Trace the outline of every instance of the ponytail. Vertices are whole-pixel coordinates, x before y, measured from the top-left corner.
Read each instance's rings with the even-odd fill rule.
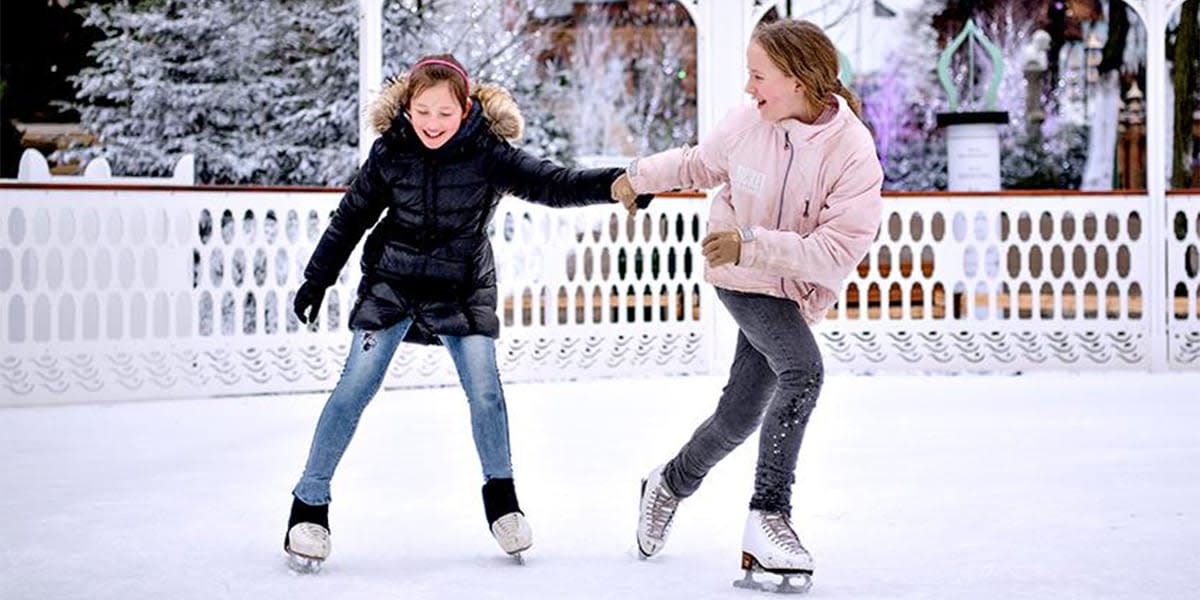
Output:
[[[834,93],[842,97],[847,103],[856,116],[863,121],[862,112],[862,107],[860,99],[851,91],[839,80],[836,85]]]

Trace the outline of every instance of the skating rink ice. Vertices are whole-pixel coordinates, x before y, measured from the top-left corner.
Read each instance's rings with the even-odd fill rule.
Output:
[[[0,410],[0,597],[7,600],[509,598],[758,598],[774,596],[734,589],[756,448],[754,437],[715,469],[696,495],[682,503],[666,551],[649,561],[637,560],[634,539],[639,479],[653,466],[669,457],[712,409],[723,381],[717,377],[685,377],[507,385],[518,493],[535,531],[535,544],[522,568],[500,553],[487,531],[481,504],[479,467],[470,437],[466,401],[458,388],[384,391],[369,407],[334,483],[332,558],[317,577],[289,573],[281,548],[292,486],[299,475],[325,395],[275,396]],[[1125,374],[1034,376],[831,376],[806,436],[794,498],[796,529],[817,560],[813,598],[880,599],[1200,599],[1200,376]]]

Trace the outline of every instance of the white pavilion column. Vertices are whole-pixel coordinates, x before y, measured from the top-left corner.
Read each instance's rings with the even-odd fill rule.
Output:
[[[748,100],[744,91],[747,70],[745,50],[754,28],[762,16],[775,6],[780,14],[785,14],[785,1],[767,2],[760,0],[679,0],[691,16],[696,28],[698,134],[702,140],[730,109]],[[711,373],[725,373],[732,360],[738,329],[733,320],[720,304],[712,287],[704,284],[701,289],[701,304],[717,312],[712,333],[713,348]]]
[[[1165,42],[1167,19],[1172,10],[1168,5],[1178,6],[1183,0],[1164,1],[1160,0],[1126,0],[1127,5],[1139,14],[1147,33],[1146,80],[1146,178],[1149,201],[1149,213],[1146,217],[1149,251],[1150,277],[1147,288],[1151,292],[1142,296],[1148,305],[1142,314],[1151,316],[1149,355],[1151,370],[1158,372],[1167,370],[1169,345],[1167,335],[1168,303],[1166,251],[1167,233],[1170,229],[1166,212],[1165,150],[1167,137],[1165,107],[1162,101],[1166,96]]]
[[[746,74],[745,50],[755,25],[772,8],[777,6],[779,14],[785,14],[785,1],[767,2],[752,0],[679,0],[691,16],[696,28],[697,44],[697,90],[698,130],[701,138],[709,132],[729,109],[746,99],[744,89]]]
[[[384,0],[359,0],[359,83],[358,87],[359,127],[359,163],[365,160],[374,141],[377,136],[371,125],[367,112],[369,104],[378,92],[382,81],[382,69],[383,55],[382,51],[383,11]]]

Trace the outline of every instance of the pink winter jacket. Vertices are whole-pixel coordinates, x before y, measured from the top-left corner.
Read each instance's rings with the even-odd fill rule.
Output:
[[[763,121],[753,104],[734,108],[698,146],[678,148],[636,160],[628,169],[632,185],[639,194],[676,189],[702,189],[722,185],[712,201],[708,223],[708,232],[738,230],[745,231],[739,264],[706,268],[705,280],[717,287],[795,300],[808,324],[819,322],[840,291],[843,279],[854,269],[866,253],[880,225],[882,172],[870,133],[841,97],[835,95],[838,109],[830,119],[818,124],[805,124],[793,119],[776,122]]]

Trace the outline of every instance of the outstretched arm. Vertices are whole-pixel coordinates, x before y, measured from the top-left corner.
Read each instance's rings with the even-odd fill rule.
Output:
[[[538,158],[507,143],[499,143],[492,154],[490,179],[501,189],[534,203],[554,207],[567,207],[609,203],[614,201],[611,189],[613,183],[624,170],[616,168],[572,169],[560,166],[550,161]]]
[[[731,146],[742,132],[755,122],[755,116],[749,112],[755,110],[750,107],[736,107],[724,117],[711,134],[707,135],[697,146],[683,146],[638,159],[631,164],[627,174],[632,190],[641,193],[649,193],[680,189],[695,190],[712,188],[728,181],[728,162]]]

